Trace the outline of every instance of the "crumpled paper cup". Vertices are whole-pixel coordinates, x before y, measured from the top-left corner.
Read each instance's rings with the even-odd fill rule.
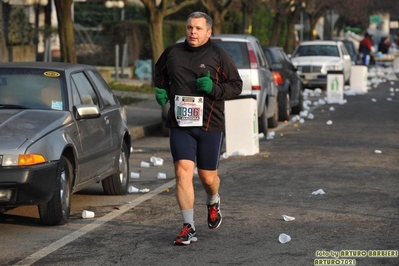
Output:
[[[128,188],[128,192],[131,193],[138,193],[139,191],[139,189],[133,186],[131,186]]]
[[[82,214],[82,218],[86,219],[87,218],[94,218],[95,214],[94,212],[86,210],[83,210]]]
[[[318,195],[327,194],[322,190],[324,189],[319,189],[317,190],[312,192],[312,195]]]
[[[283,219],[286,221],[291,221],[295,220],[295,217],[293,217],[286,215],[282,215]]]
[[[279,242],[283,244],[287,243],[291,241],[291,237],[288,235],[284,233],[282,233],[281,235],[280,233],[278,240],[279,238]]]

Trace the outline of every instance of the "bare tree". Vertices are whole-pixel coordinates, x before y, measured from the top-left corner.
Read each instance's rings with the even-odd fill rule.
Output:
[[[308,15],[310,26],[310,40],[315,40],[317,36],[315,35],[315,31],[316,25],[320,18],[324,16],[326,11],[329,7],[329,3],[326,2],[328,1],[316,0],[308,0],[307,3],[306,7],[306,11]]]
[[[256,8],[260,4],[260,0],[242,0],[241,2],[243,13],[244,18],[243,19],[243,32],[246,33],[251,34],[252,20],[253,15]]]
[[[303,1],[301,0],[297,0],[295,1],[291,1],[291,5],[289,8],[289,15],[287,18],[287,36],[284,47],[285,51],[289,53],[292,53],[297,44],[296,41],[295,29],[295,25],[297,22],[299,18],[300,14],[303,10]]]
[[[272,35],[270,41],[270,45],[277,45],[284,21],[287,19],[291,12],[291,8],[292,8],[296,9],[294,5],[295,1],[287,0],[269,0],[267,2],[269,6],[273,11],[274,15],[273,20],[273,28]]]
[[[3,4],[4,3],[0,2],[0,16],[1,14],[0,21],[0,62],[8,62],[8,50],[6,45],[5,28],[3,12]]]
[[[307,0],[306,10],[309,19],[310,25],[310,33],[311,31],[310,39],[315,40],[317,36],[315,34],[315,29],[316,25],[321,17],[327,17],[331,20],[333,15],[328,16],[327,14],[332,14],[333,10],[335,14],[339,14],[339,18],[337,21],[328,21],[331,23],[331,27],[328,27],[328,32],[326,32],[327,37],[333,37],[333,32],[337,30],[337,24],[339,29],[341,29],[343,21],[353,23],[362,27],[367,28],[369,23],[369,17],[372,13],[371,6],[371,0],[338,0],[334,1],[312,0]],[[329,23],[326,20],[325,23]]]
[[[60,41],[61,57],[61,61],[64,62],[76,63],[77,61],[76,53],[75,48],[74,35],[72,15],[71,7],[74,0],[54,0],[54,2],[56,9],[58,24],[58,30]]]
[[[374,8],[372,1],[368,0],[338,0],[334,4],[334,10],[340,14],[341,20],[339,21],[344,21],[350,23],[360,26],[362,28],[368,28],[369,24],[369,17],[373,12],[380,11],[384,9],[382,4],[389,1],[379,1],[382,5],[376,6]]]
[[[161,0],[160,2],[156,0],[140,0],[143,4],[146,10],[149,28],[150,38],[152,49],[153,58],[153,62],[156,62],[162,53],[164,49],[163,32],[163,22],[165,17],[175,13],[184,7],[194,4],[198,2],[198,0],[187,0],[183,1],[167,0]]]
[[[236,0],[201,0],[202,3],[207,10],[209,15],[212,17],[213,21],[213,32],[214,34],[218,34],[222,33],[222,26],[225,19],[225,17],[228,11],[232,8],[234,4],[239,2]],[[250,0],[247,2],[252,1]]]

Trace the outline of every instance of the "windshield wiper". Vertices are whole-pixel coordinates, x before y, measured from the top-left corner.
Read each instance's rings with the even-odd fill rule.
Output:
[[[22,105],[8,104],[1,104],[0,102],[0,108],[3,109],[30,109],[27,107]]]

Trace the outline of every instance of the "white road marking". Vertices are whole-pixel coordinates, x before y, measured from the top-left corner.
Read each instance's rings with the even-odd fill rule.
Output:
[[[171,187],[175,185],[175,179],[169,182],[144,195],[139,197],[134,200],[129,204],[122,205],[118,210],[115,210],[85,226],[45,247],[22,260],[13,265],[18,266],[27,266],[32,264],[43,258],[73,241],[95,229],[107,222],[130,210],[134,207],[155,196],[161,193],[166,189]]]

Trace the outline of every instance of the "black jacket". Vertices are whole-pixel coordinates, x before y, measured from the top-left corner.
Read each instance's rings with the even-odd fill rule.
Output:
[[[178,127],[174,113],[174,95],[197,96],[204,96],[203,130],[208,131],[220,132],[225,130],[224,109],[224,101],[239,95],[242,90],[242,81],[234,62],[229,54],[222,48],[210,40],[201,47],[191,47],[187,42],[174,44],[165,49],[155,65],[155,86],[167,90],[170,101],[170,108],[168,114],[166,127]],[[213,81],[213,88],[209,95],[197,89],[196,79],[205,76],[208,70],[210,71],[210,76]]]

